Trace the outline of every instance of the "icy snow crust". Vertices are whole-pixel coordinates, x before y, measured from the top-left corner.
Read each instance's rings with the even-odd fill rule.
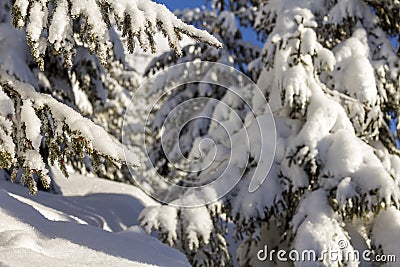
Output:
[[[30,196],[23,186],[12,184],[8,181],[0,180],[0,263],[12,266],[44,266],[169,266],[189,266],[185,256],[177,251],[163,244],[156,239],[145,234],[138,225],[136,219],[139,213],[144,207],[156,203],[135,187],[92,177],[85,177],[78,175],[71,175],[67,181],[59,172],[56,181],[64,195],[56,195],[43,192],[34,197]]]

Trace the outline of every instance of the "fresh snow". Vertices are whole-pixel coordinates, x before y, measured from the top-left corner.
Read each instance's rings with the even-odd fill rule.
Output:
[[[140,212],[144,207],[156,204],[153,200],[134,186],[114,182],[97,178],[73,174],[67,179],[62,176],[59,170],[53,168],[52,172],[56,174],[55,181],[62,194],[53,194],[41,191],[35,196],[30,196],[28,188],[0,179],[0,265],[21,266],[22,262],[26,266],[159,266],[185,266],[189,265],[184,255],[174,249],[163,244],[155,238],[145,234],[138,224],[137,219]]]
[[[390,255],[395,255],[397,260],[400,258],[399,242],[400,234],[400,211],[393,207],[391,207],[386,210],[381,212],[377,218],[374,226],[372,231],[374,235],[376,245],[382,247],[383,254]],[[394,262],[392,266],[399,266]]]

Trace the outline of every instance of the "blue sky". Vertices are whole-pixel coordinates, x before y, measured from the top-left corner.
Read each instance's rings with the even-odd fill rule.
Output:
[[[188,8],[192,8],[204,6],[206,4],[206,0],[188,0],[190,1],[184,0],[152,0],[155,2],[164,4],[171,10]],[[247,41],[249,41],[260,46],[262,46],[263,43],[258,40],[256,34],[252,29],[248,28],[242,28],[243,39]]]
[[[187,1],[183,0],[153,0],[156,2],[164,4],[171,10],[189,8],[200,7],[206,4],[206,0],[191,0]]]

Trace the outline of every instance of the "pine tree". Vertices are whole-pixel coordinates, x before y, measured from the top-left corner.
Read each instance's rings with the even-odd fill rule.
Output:
[[[219,13],[215,10],[205,10],[195,9],[193,10],[174,11],[182,20],[198,27],[206,26],[208,32],[220,40],[224,48],[218,49],[200,43],[190,44],[183,48],[183,55],[179,58],[175,53],[167,52],[154,59],[149,65],[145,73],[147,76],[175,65],[198,60],[215,62],[234,67],[246,72],[250,76],[254,73],[246,68],[251,59],[258,57],[260,48],[242,39],[242,35],[233,13],[226,11]],[[204,117],[211,117],[217,102],[208,100],[220,100],[226,95],[227,89],[215,85],[194,83],[196,84],[185,84],[163,96],[160,106],[152,111],[151,124],[153,135],[159,138],[152,141],[149,153],[151,159],[163,174],[169,176],[180,175],[175,171],[169,171],[168,161],[178,162],[184,160],[177,155],[173,155],[177,148],[176,140],[171,140],[179,133],[173,134],[174,129],[167,129],[169,137],[164,137],[164,144],[170,143],[171,147],[161,148],[160,132],[167,116],[173,109],[189,100],[204,97],[202,103],[196,102],[201,108],[192,106],[194,102],[189,101],[184,105],[186,109],[195,108],[202,111],[186,111],[182,116],[194,117],[199,114]],[[187,124],[179,134],[180,146],[179,148],[183,156],[187,156],[195,144],[195,139],[205,134],[210,125],[210,121],[206,119],[196,119]],[[184,67],[182,72],[172,77],[167,74],[160,74],[157,79],[162,81],[154,84],[148,89],[152,94],[183,82],[176,78],[180,76],[185,80]],[[171,125],[178,125],[189,120],[185,117],[174,117],[175,122],[170,122]],[[205,76],[210,74],[205,72]]]
[[[147,126],[147,151],[150,161],[146,169],[139,174],[145,173],[142,178],[136,178],[141,187],[161,201],[166,202],[174,200],[180,192],[169,192],[167,181],[186,186],[201,180],[193,170],[200,168],[207,163],[201,162],[199,166],[187,163],[187,158],[192,163],[199,158],[199,143],[202,139],[210,137],[219,137],[210,133],[213,128],[215,132],[221,131],[222,127],[208,119],[226,110],[228,105],[244,116],[246,111],[245,103],[231,91],[219,85],[203,83],[187,83],[187,74],[196,76],[201,80],[208,80],[217,82],[221,79],[230,84],[230,89],[237,85],[236,90],[244,92],[246,88],[240,88],[240,76],[232,76],[231,69],[225,66],[236,67],[255,79],[258,72],[249,66],[252,60],[260,55],[260,48],[255,45],[243,40],[239,24],[236,20],[234,13],[227,10],[222,11],[218,9],[210,10],[197,8],[192,10],[188,9],[174,11],[185,22],[200,27],[204,27],[211,34],[220,40],[223,45],[222,50],[199,43],[186,45],[182,50],[182,57],[177,57],[173,52],[167,52],[154,59],[147,68],[146,75],[151,77],[148,88],[143,88],[143,92],[147,92],[148,107],[152,110],[149,117],[145,116],[142,124]],[[178,210],[174,208],[168,209],[170,213],[162,211],[164,207],[153,207],[142,215],[143,223],[149,231],[153,225],[152,215],[157,214],[157,210],[169,217],[177,217],[179,222],[175,225],[177,234],[169,235],[167,225],[154,226],[160,231],[160,239],[168,244],[172,245],[187,254],[191,264],[199,266],[212,264],[223,266],[232,264],[227,245],[224,239],[224,228],[221,224],[220,218],[209,218],[200,225],[188,227],[185,223],[195,216],[199,218],[204,216],[208,217],[207,208],[203,207],[192,210],[184,209]],[[218,65],[208,65],[200,66],[184,64],[197,61],[209,61],[222,64],[220,69]],[[227,111],[234,117],[226,116],[225,125],[236,118],[234,112]],[[209,238],[207,231],[210,227],[215,229]],[[200,242],[203,238],[207,245],[202,247]],[[209,255],[217,255],[212,260],[208,262]],[[178,65],[172,71],[168,71],[169,67]],[[141,139],[137,144],[144,144]],[[132,114],[128,117],[139,117]],[[218,135],[222,139],[227,136]],[[158,73],[161,69],[167,71]],[[154,168],[159,174],[154,174]]]
[[[270,149],[269,154],[275,153],[274,161],[267,178],[255,192],[249,193],[249,186],[257,166],[264,164],[259,150],[250,148],[250,153],[256,161],[248,165],[238,185],[225,198],[207,206],[196,209],[182,209],[166,206],[147,208],[141,215],[142,222],[149,232],[153,227],[160,232],[163,239],[190,248],[186,252],[192,263],[199,266],[226,265],[231,263],[221,258],[217,248],[206,250],[215,239],[225,239],[220,231],[226,227],[224,220],[235,225],[236,243],[240,244],[235,256],[240,266],[265,266],[266,262],[257,259],[257,252],[266,245],[271,249],[289,251],[294,248],[298,251],[314,250],[318,256],[322,251],[333,250],[340,252],[336,262],[328,257],[320,261],[295,261],[295,266],[358,266],[359,262],[344,255],[368,249],[375,253],[398,253],[394,247],[398,244],[387,231],[399,230],[400,213],[398,209],[400,196],[399,183],[399,151],[396,146],[396,137],[390,126],[394,118],[398,118],[398,106],[399,57],[391,42],[397,42],[399,5],[395,0],[386,2],[353,0],[347,1],[212,1],[221,10],[229,9],[244,23],[250,24],[266,41],[259,58],[254,58],[251,64],[259,63],[263,67],[257,83],[269,101],[274,117],[276,128],[276,150]],[[198,174],[197,179],[206,179],[212,168]],[[269,264],[287,266],[288,262],[279,262],[275,256]],[[192,195],[179,195],[180,203],[191,200]],[[253,105],[257,107],[257,99],[253,99]],[[218,242],[227,244],[226,239]]]
[[[100,172],[99,167],[104,161],[115,164],[122,164],[127,157],[128,164],[138,164],[135,156],[128,152],[126,156],[120,141],[121,118],[130,98],[129,87],[135,84],[135,76],[125,63],[120,39],[112,26],[120,31],[126,41],[129,51],[133,52],[136,42],[145,50],[156,50],[153,35],[157,32],[162,32],[169,42],[170,47],[175,49],[177,54],[181,53],[179,41],[184,34],[219,48],[220,43],[207,33],[184,23],[167,10],[165,6],[147,0],[127,1],[90,0],[86,1],[66,0],[57,1],[49,0],[20,0],[12,1],[2,0],[0,10],[0,103],[0,168],[10,170],[12,182],[20,177],[22,183],[28,186],[32,194],[36,194],[39,180],[45,189],[51,185],[47,166],[57,164],[67,176],[67,163],[78,169],[84,166],[93,166]],[[107,119],[106,130],[93,122],[101,123]]]

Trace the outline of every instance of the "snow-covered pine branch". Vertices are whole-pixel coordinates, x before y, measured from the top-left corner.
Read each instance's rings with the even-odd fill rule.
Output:
[[[209,34],[181,21],[163,6],[147,0],[129,1],[61,1],[46,0],[30,1],[18,0],[14,1],[0,0],[0,38],[1,90],[2,109],[1,120],[2,124],[0,140],[1,146],[1,167],[14,171],[13,177],[23,177],[22,181],[29,185],[32,193],[37,191],[36,183],[40,177],[45,188],[49,185],[47,165],[57,162],[65,174],[68,165],[80,171],[86,169],[114,179],[121,179],[121,169],[111,166],[124,161],[120,140],[123,114],[130,101],[130,90],[137,86],[136,73],[126,62],[123,48],[120,38],[113,28],[114,24],[126,36],[129,50],[133,52],[135,43],[139,42],[144,50],[156,47],[153,37],[156,32],[162,32],[168,40],[171,47],[180,52],[179,41],[184,34],[220,48],[220,43]],[[11,26],[12,19],[14,25],[25,30],[20,32]],[[100,168],[91,168],[90,159]],[[32,58],[26,43],[30,46]]]
[[[54,165],[56,162],[67,177],[66,165],[70,157],[78,155],[83,162],[85,154],[93,156],[95,163],[98,157],[105,157],[117,163],[125,161],[125,155],[128,164],[135,165],[139,164],[135,156],[129,153],[125,154],[122,145],[102,128],[69,107],[59,102],[50,96],[36,92],[32,86],[18,81],[13,77],[1,70],[0,74],[1,86],[1,113],[0,144],[1,166],[7,169],[13,168],[13,181],[17,177],[19,169],[22,168],[22,183],[27,185],[33,195],[37,192],[37,184],[34,175],[38,176],[45,187],[49,187],[50,183],[46,164]],[[48,154],[45,161],[39,152],[43,141],[48,148]]]
[[[41,68],[44,69],[44,57],[49,43],[56,53],[62,54],[68,67],[72,65],[72,58],[74,54],[78,35],[80,41],[87,45],[91,53],[96,53],[103,64],[107,62],[108,51],[111,45],[109,38],[109,29],[114,23],[128,39],[128,47],[130,52],[134,51],[136,39],[144,50],[150,49],[155,52],[156,46],[153,37],[160,30],[168,40],[169,44],[179,55],[181,51],[179,41],[183,34],[216,47],[221,47],[220,43],[212,36],[205,31],[199,30],[192,26],[184,23],[175,16],[163,5],[146,0],[57,0],[36,0],[32,1],[26,0],[16,0],[13,5],[14,25],[20,28],[25,27],[32,53]]]

